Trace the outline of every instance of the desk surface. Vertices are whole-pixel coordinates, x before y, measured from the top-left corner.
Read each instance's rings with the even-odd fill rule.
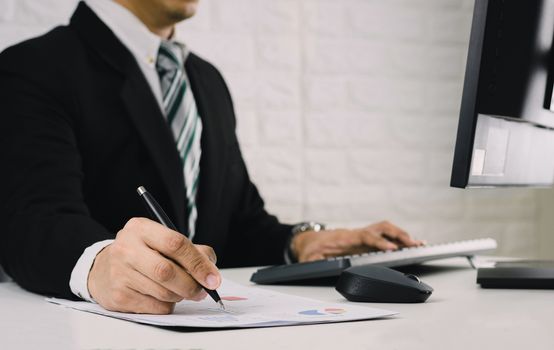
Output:
[[[5,349],[131,349],[291,349],[298,348],[315,350],[324,349],[499,349],[554,349],[554,290],[482,290],[475,282],[476,274],[461,257],[427,264],[419,269],[419,276],[436,290],[425,304],[366,304],[370,306],[400,311],[399,315],[388,319],[346,323],[258,329],[192,332],[176,331],[142,325],[63,308],[44,301],[43,297],[26,292],[13,283],[0,283],[0,348]],[[263,286],[274,290],[334,302],[347,302],[331,287]],[[246,284],[254,268],[222,270],[224,277]]]

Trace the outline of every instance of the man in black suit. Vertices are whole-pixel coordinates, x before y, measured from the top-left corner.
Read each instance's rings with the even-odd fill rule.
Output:
[[[219,267],[279,264],[287,257],[292,260],[307,261],[375,248],[384,250],[421,244],[392,224],[384,222],[353,230],[316,230],[322,226],[306,223],[295,227],[283,224],[265,211],[263,201],[248,175],[235,134],[235,118],[230,94],[219,72],[211,65],[192,53],[174,37],[174,25],[196,13],[197,0],[89,0],[79,4],[68,26],[59,27],[44,35],[9,48],[0,55],[0,102],[2,126],[0,150],[2,193],[0,262],[15,281],[29,290],[60,297],[93,300],[110,310],[149,313],[168,313],[182,298],[199,300],[206,296],[201,285],[214,290],[222,280],[215,264],[217,252]],[[135,191],[142,184],[156,197],[183,235],[142,217],[148,216]]]

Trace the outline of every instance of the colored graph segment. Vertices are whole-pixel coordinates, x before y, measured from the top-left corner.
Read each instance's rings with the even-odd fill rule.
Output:
[[[342,314],[346,312],[346,310],[339,308],[326,308],[323,310],[327,313],[334,314]]]
[[[303,315],[312,316],[320,316],[332,314],[333,315],[337,315],[342,314],[346,312],[346,310],[341,308],[326,308],[322,310],[313,309],[300,311],[299,314]]]
[[[300,311],[299,314],[304,315],[312,316],[325,315],[325,313],[322,313],[315,309],[311,309],[313,310],[308,310]]]
[[[225,301],[242,301],[247,300],[249,299],[245,297],[235,296],[224,296],[220,298]]]

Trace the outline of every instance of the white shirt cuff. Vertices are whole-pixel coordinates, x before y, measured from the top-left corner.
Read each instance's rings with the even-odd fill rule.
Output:
[[[71,291],[77,296],[89,302],[95,302],[90,295],[88,288],[88,276],[96,257],[99,252],[115,240],[109,240],[99,241],[86,248],[73,268],[70,279],[69,284]]]

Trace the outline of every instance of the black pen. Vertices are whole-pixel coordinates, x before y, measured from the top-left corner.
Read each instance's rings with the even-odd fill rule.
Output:
[[[143,200],[148,210],[153,217],[160,223],[168,228],[178,232],[177,228],[175,226],[161,207],[151,194],[142,186],[137,188],[138,194]],[[225,307],[219,295],[216,290],[211,290],[203,286],[202,287],[214,301],[219,304],[220,308],[225,311]]]

